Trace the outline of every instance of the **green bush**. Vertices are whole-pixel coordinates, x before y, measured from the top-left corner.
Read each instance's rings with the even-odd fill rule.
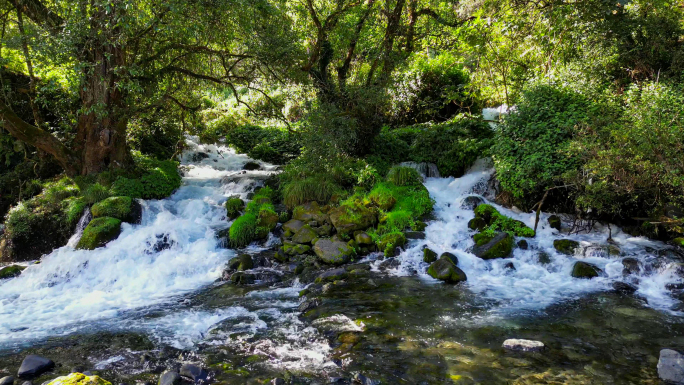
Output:
[[[233,197],[228,199],[225,203],[226,211],[227,209],[227,214],[230,219],[235,219],[240,215],[240,211],[244,209],[245,205],[243,200],[237,197]]]
[[[155,199],[162,199],[168,197],[181,185],[182,179],[178,172],[178,163],[170,160],[157,160],[134,152],[133,154],[135,165],[135,169],[128,172],[127,174],[116,177],[111,187],[111,193],[118,196],[128,196],[132,198]]]
[[[250,244],[256,238],[257,232],[257,216],[251,213],[247,213],[237,218],[232,224],[229,230],[230,245],[235,248],[244,247]]]
[[[497,176],[504,190],[523,203],[523,207],[529,207],[538,201],[546,189],[561,181],[565,173],[577,169],[580,165],[580,159],[571,150],[571,143],[579,125],[587,123],[591,105],[585,97],[570,89],[561,86],[545,84],[535,84],[524,91],[521,99],[514,110],[503,121],[496,133],[496,138],[492,150]]]

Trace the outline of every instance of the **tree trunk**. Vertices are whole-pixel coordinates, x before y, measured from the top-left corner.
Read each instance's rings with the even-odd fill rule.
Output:
[[[118,86],[119,78],[116,73],[117,69],[122,68],[125,64],[125,56],[123,50],[109,44],[92,53],[94,66],[87,70],[85,82],[82,89],[81,97],[85,113],[78,118],[76,143],[82,155],[81,174],[89,174],[102,172],[110,168],[124,168],[131,162],[126,142],[126,129],[128,121],[124,103],[124,96]]]

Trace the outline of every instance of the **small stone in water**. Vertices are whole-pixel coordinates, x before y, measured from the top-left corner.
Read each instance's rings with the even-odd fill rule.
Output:
[[[663,380],[673,382],[677,384],[684,384],[684,355],[676,351],[669,349],[661,349],[657,368],[659,377]]]
[[[180,370],[180,374],[185,377],[191,378],[193,381],[197,382],[206,381],[208,374],[205,370],[200,367],[196,365],[190,364],[184,364]]]
[[[18,378],[28,378],[32,377],[37,376],[53,368],[54,366],[54,362],[46,358],[35,355],[28,355],[23,360],[18,372]]]
[[[172,371],[166,371],[161,375],[159,380],[158,385],[178,385],[180,384],[182,380],[178,372]]]
[[[0,385],[13,385],[14,383],[14,377],[12,376],[7,376],[0,379]]]
[[[540,351],[544,349],[544,344],[539,341],[520,339],[509,339],[504,341],[503,345],[502,345],[504,349],[512,350],[516,351],[531,352]]]
[[[358,373],[354,375],[353,379],[353,383],[357,384],[368,385],[375,385],[379,384],[379,381],[373,380],[359,373]]]

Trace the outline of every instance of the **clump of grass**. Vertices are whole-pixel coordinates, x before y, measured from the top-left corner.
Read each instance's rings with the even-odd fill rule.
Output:
[[[94,204],[108,198],[111,194],[109,189],[105,187],[98,183],[95,183],[88,186],[85,190],[82,195],[85,202],[90,205]]]
[[[392,183],[398,186],[414,186],[422,184],[422,178],[418,172],[414,169],[409,167],[401,166],[395,166],[390,169],[387,176],[387,180]]]
[[[240,215],[240,211],[244,210],[245,205],[243,200],[237,197],[233,197],[228,199],[225,203],[225,207],[227,211],[227,214],[230,219],[235,219]]]
[[[257,233],[257,216],[251,213],[247,213],[235,219],[229,230],[230,245],[236,248],[248,246],[255,238]]]
[[[290,208],[307,202],[314,201],[321,203],[326,203],[335,195],[341,192],[342,188],[337,184],[325,178],[317,176],[296,180],[292,180],[283,184],[282,188],[283,202]]]

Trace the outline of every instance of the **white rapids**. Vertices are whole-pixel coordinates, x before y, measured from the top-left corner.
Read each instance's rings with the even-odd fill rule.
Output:
[[[399,257],[401,265],[390,272],[397,275],[408,275],[417,274],[427,282],[438,282],[426,274],[428,264],[423,261],[423,248],[427,246],[439,254],[446,252],[454,253],[459,258],[459,267],[468,275],[466,286],[473,292],[498,303],[496,310],[541,309],[559,301],[575,298],[587,293],[611,289],[613,282],[625,281],[638,287],[636,295],[644,297],[650,306],[669,312],[679,301],[670,296],[665,284],[682,282],[682,278],[677,274],[677,257],[669,258],[663,255],[673,251],[670,246],[641,237],[633,237],[623,232],[617,226],[611,226],[612,238],[621,251],[620,256],[611,256],[597,251],[596,245],[606,245],[610,230],[605,226],[597,226],[590,233],[567,235],[549,227],[548,220],[550,214],[542,213],[536,237],[526,239],[529,244],[529,250],[515,249],[511,258],[494,260],[482,260],[468,251],[474,244],[471,236],[475,233],[466,226],[474,216],[473,210],[460,208],[465,197],[476,195],[482,198],[493,171],[487,161],[480,160],[461,178],[427,178],[425,184],[435,202],[435,214],[437,219],[428,224],[425,240],[413,241]],[[594,264],[606,272],[605,276],[592,279],[578,279],[571,277],[571,270],[575,262],[579,260]],[[555,239],[572,239],[580,242],[581,247],[573,257],[558,253],[552,245]],[[534,227],[535,213],[518,213],[494,204],[501,213]],[[624,277],[622,259],[637,258],[641,266],[641,273],[634,277]],[[547,265],[539,263],[538,256],[541,251],[551,256]],[[512,261],[515,269],[505,266]]]

